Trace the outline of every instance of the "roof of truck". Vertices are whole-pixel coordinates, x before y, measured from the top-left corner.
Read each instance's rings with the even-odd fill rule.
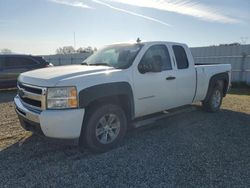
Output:
[[[128,44],[136,44],[151,45],[155,44],[166,43],[171,45],[175,44],[176,45],[185,45],[187,44],[177,42],[165,41],[142,41],[138,42],[132,41],[129,41],[125,42],[121,42],[110,44],[113,45],[117,45],[121,44],[119,45],[125,44],[123,45]]]
[[[169,41],[143,41],[139,43],[146,44],[160,43],[164,43],[175,44],[179,44],[183,45],[184,43],[173,42]]]

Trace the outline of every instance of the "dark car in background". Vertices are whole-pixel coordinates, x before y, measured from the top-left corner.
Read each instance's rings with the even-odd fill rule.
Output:
[[[28,71],[35,69],[43,68],[53,66],[52,64],[44,60],[41,56],[21,55],[15,55],[12,54],[8,55],[0,55],[0,89],[3,88],[7,88],[16,87],[17,77],[18,77],[20,73]]]

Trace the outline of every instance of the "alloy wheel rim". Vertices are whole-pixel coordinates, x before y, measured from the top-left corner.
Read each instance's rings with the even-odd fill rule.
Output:
[[[221,98],[221,94],[219,90],[216,90],[213,95],[212,102],[212,103],[214,107],[218,107],[220,104]]]
[[[96,129],[96,137],[99,142],[103,144],[108,144],[114,141],[117,137],[120,131],[120,124],[121,124],[119,119],[117,115],[113,114],[109,113],[111,114],[106,114],[100,118],[97,124]]]

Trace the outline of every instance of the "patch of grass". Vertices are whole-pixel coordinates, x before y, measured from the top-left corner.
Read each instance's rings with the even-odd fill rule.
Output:
[[[243,113],[248,114],[250,114],[250,89],[245,88],[241,89],[234,89],[236,88],[230,90],[230,91],[227,95],[223,100],[222,108],[226,109]]]

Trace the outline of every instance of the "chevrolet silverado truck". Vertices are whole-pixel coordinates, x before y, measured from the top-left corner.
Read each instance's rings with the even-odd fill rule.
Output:
[[[140,42],[128,44],[115,44],[104,47],[89,57],[80,65],[61,66],[35,70],[23,73],[18,77],[18,93],[14,100],[17,113],[22,127],[27,130],[43,135],[46,137],[74,142],[79,144],[80,148],[87,146],[90,150],[98,152],[104,152],[116,146],[124,137],[128,128],[134,122],[149,118],[156,114],[200,101],[206,111],[213,112],[218,111],[230,85],[231,75],[231,64],[195,65],[193,57],[187,45],[173,42],[156,42]]]

